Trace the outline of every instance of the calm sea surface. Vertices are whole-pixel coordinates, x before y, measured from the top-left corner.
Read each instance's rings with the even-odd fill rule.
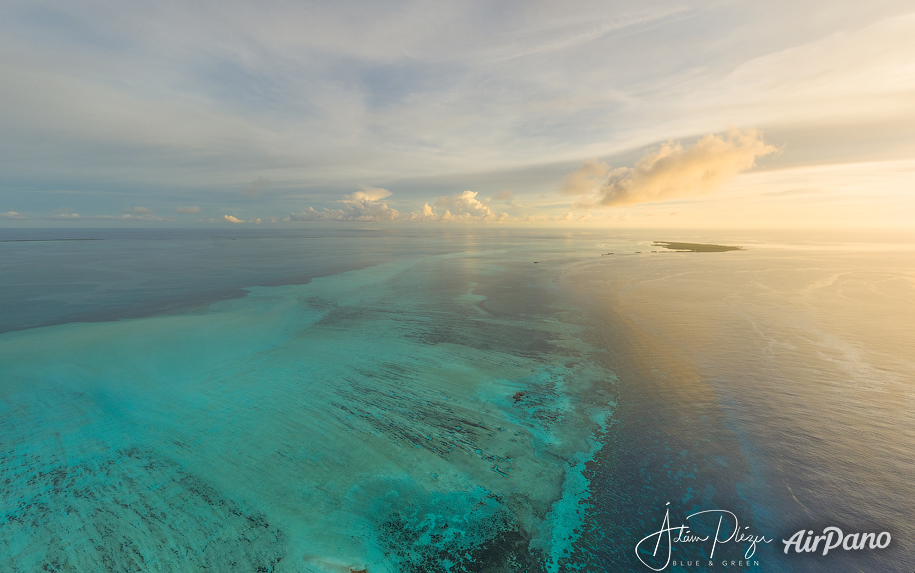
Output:
[[[527,572],[606,571],[912,572],[915,568],[915,245],[912,236],[722,232],[509,230],[417,227],[317,228],[289,231],[0,230],[0,571],[11,571]],[[844,549],[786,554],[784,541],[802,529],[820,535],[830,526],[849,536],[887,532],[892,541],[884,548]],[[652,245],[657,240],[741,245],[744,251],[676,252]],[[669,527],[688,526],[695,540],[675,542],[660,534],[666,513]],[[725,541],[735,528],[759,541]]]

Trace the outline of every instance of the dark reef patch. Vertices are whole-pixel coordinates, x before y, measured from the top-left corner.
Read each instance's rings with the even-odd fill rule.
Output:
[[[178,464],[147,450],[131,448],[117,451],[105,460],[76,462],[36,453],[3,452],[5,482],[0,487],[4,501],[0,509],[0,570],[11,572],[150,571],[207,570],[273,572],[286,553],[285,534],[267,521],[263,515],[226,498],[200,477],[187,473]]]
[[[456,572],[479,573],[535,573],[545,571],[543,554],[530,548],[531,537],[514,518],[504,498],[479,488],[473,491],[444,493],[424,491],[419,485],[400,481],[380,480],[366,485],[360,494],[372,506],[380,541],[386,553],[402,573],[439,573]]]

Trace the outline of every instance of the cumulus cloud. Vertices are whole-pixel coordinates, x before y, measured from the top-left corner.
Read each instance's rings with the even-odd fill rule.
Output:
[[[502,190],[492,197],[493,200],[511,201],[513,196],[512,190]]]
[[[487,221],[499,219],[493,213],[488,205],[488,199],[481,201],[476,198],[477,192],[467,190],[461,193],[454,194],[449,196],[439,197],[436,202],[436,207],[442,207],[446,210],[439,218],[443,221]]]
[[[293,221],[351,221],[374,222],[394,222],[402,219],[401,214],[395,209],[389,207],[385,204],[366,200],[359,202],[348,202],[335,209],[324,208],[321,212],[311,207],[300,213],[293,213],[286,219]]]
[[[337,202],[341,207],[332,209],[325,208],[320,212],[311,207],[300,213],[293,213],[285,220],[290,221],[348,221],[371,222],[393,222],[407,220],[412,220],[411,216],[416,217],[413,213],[405,215],[380,200],[389,197],[392,193],[386,189],[369,187],[364,185],[360,185],[360,190],[344,196],[341,200]]]
[[[9,212],[0,213],[0,217],[8,219],[23,219],[26,217],[18,212],[12,211],[7,211]]]
[[[341,202],[361,202],[370,201],[375,202],[388,197],[392,195],[392,193],[386,189],[369,187],[364,185],[360,185],[360,191],[345,196]]]
[[[176,206],[174,212],[180,214],[196,214],[201,211],[200,207],[196,206]]]
[[[583,196],[575,207],[616,206],[661,201],[704,194],[718,189],[740,172],[756,166],[756,158],[778,152],[777,148],[765,142],[760,132],[754,129],[740,130],[732,127],[725,136],[710,134],[699,139],[693,146],[685,148],[679,143],[670,142],[647,154],[637,161],[634,167],[611,169],[606,164],[591,160],[565,178],[561,193]]]
[[[72,220],[81,219],[80,215],[76,213],[61,213],[57,215],[56,214],[55,218],[60,219],[70,219]]]
[[[435,206],[425,203],[420,213],[413,212],[403,213],[389,206],[381,200],[390,196],[391,192],[384,189],[361,186],[360,191],[347,195],[337,202],[340,206],[336,208],[325,208],[319,211],[311,207],[300,213],[292,213],[285,221],[349,221],[372,222],[430,222],[434,221],[473,222],[486,221],[501,222],[510,218],[507,213],[494,214],[488,205],[489,199],[477,200],[477,192],[467,191],[437,198]]]
[[[224,219],[226,222],[233,223],[244,223],[244,220],[242,220],[232,215],[224,215]]]
[[[585,161],[581,168],[567,175],[564,179],[559,193],[570,195],[580,195],[589,194],[593,192],[603,184],[606,176],[610,169],[608,164],[591,159]]]

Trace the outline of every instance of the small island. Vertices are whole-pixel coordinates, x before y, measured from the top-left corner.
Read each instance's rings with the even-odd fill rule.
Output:
[[[656,241],[653,246],[657,246],[672,250],[686,252],[721,252],[737,250],[744,250],[744,248],[739,246],[732,246],[712,244],[689,243],[681,242],[668,242]]]

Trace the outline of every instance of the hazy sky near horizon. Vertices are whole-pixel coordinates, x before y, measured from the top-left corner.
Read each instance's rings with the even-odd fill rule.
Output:
[[[297,224],[314,220],[539,222],[681,227],[763,226],[915,229],[915,8],[910,1],[633,2],[232,2],[194,1],[139,3],[104,1],[53,2],[5,0],[0,13],[0,226],[197,225]]]

